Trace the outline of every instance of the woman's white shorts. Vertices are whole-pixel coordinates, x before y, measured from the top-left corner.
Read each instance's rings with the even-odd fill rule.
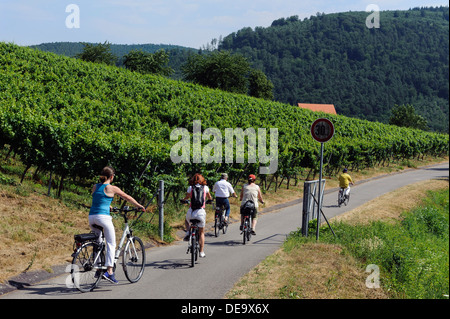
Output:
[[[186,215],[186,219],[188,222],[192,219],[196,219],[200,220],[200,224],[199,222],[198,227],[204,228],[206,224],[206,212],[203,208],[192,211],[192,210],[193,209],[189,208]]]

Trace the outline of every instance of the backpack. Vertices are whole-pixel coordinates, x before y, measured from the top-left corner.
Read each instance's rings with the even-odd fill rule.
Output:
[[[254,204],[253,200],[247,200],[242,207],[242,213],[247,214],[252,214],[254,212],[255,208],[255,202]]]
[[[192,210],[203,208],[205,201],[205,197],[204,186],[202,185],[194,185],[196,186],[192,186],[191,195],[191,206]]]

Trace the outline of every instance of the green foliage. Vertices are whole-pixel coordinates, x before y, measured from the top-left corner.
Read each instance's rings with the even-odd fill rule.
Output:
[[[158,180],[163,179],[167,182],[167,190],[175,194],[185,191],[187,176],[200,170],[211,183],[218,177],[216,172],[227,171],[232,179],[237,179],[243,174],[258,173],[258,168],[266,163],[225,163],[220,162],[175,164],[170,160],[170,149],[177,142],[169,140],[171,131],[176,128],[188,128],[191,143],[193,120],[201,120],[202,130],[216,127],[224,138],[226,128],[278,128],[278,176],[292,176],[305,168],[318,169],[318,143],[311,138],[310,127],[314,120],[323,115],[289,105],[211,89],[198,85],[170,80],[160,76],[139,73],[111,66],[91,63],[0,42],[0,142],[20,157],[24,164],[68,178],[94,178],[104,165],[113,165],[119,173],[116,183],[130,193],[138,190],[148,196],[157,186]],[[325,146],[325,170],[331,172],[345,166],[355,170],[395,160],[404,160],[426,154],[438,156],[448,154],[448,134],[438,134],[344,117],[328,115],[335,127],[335,136]],[[138,185],[137,180],[149,158],[152,163]]]
[[[262,71],[258,70],[252,70],[249,77],[249,95],[253,97],[266,99],[267,100],[273,100],[273,89],[274,87],[271,81],[267,79],[266,75]]]
[[[101,43],[97,44],[83,43],[84,47],[82,52],[76,55],[76,57],[82,60],[97,63],[103,63],[109,65],[114,65],[117,59],[117,57],[112,54],[110,46],[111,44],[105,41],[102,45]]]
[[[0,172],[0,185],[11,185],[16,186],[17,184],[14,179],[13,179],[9,177],[4,175]]]
[[[275,100],[295,105],[300,102],[334,104],[338,114],[387,123],[390,115],[390,109],[396,104],[411,104],[415,106],[418,113],[426,119],[431,129],[437,131],[448,132],[449,112],[449,35],[448,7],[415,9],[404,11],[380,11],[380,28],[367,28],[365,22],[370,13],[364,12],[351,12],[331,14],[318,14],[302,21],[297,16],[279,19],[273,22],[271,27],[244,28],[223,38],[219,46],[219,50],[229,50],[247,57],[254,67],[262,70],[273,83]]]
[[[172,68],[168,67],[169,58],[169,54],[162,49],[154,53],[148,53],[141,51],[133,50],[124,56],[124,61],[123,63],[128,70],[137,71],[141,73],[146,73],[163,75],[167,76],[173,73],[174,71]]]
[[[185,65],[182,66],[182,70],[185,80],[190,81],[205,86],[235,93],[248,94],[253,97],[261,98],[269,100],[273,100],[273,85],[267,78],[263,72],[259,70],[252,70],[247,60],[240,55],[234,55],[226,51],[219,51],[215,50],[202,54],[190,55]]]
[[[321,228],[321,241],[339,243],[350,253],[362,261],[364,265],[374,264],[380,267],[380,278],[382,286],[398,298],[427,299],[445,299],[449,292],[449,189],[443,191],[431,192],[422,206],[404,214],[403,220],[397,224],[376,222],[363,226],[353,226],[343,223],[334,223],[332,226],[338,238],[333,237],[327,226]],[[285,244],[285,249],[289,249],[310,239],[301,238],[301,231],[291,233]]]
[[[133,223],[132,228],[133,226],[133,231],[137,232],[138,234],[144,238],[158,238],[159,236],[159,225],[145,221],[138,220],[137,222]],[[172,233],[172,229],[169,224],[165,221],[164,223],[163,236],[164,236],[163,241],[167,243],[173,242],[175,239]]]
[[[141,51],[145,53],[155,53],[160,50],[164,50],[169,56],[168,67],[174,70],[174,73],[170,76],[175,79],[182,79],[181,71],[181,67],[186,61],[190,54],[197,52],[196,49],[174,45],[154,44],[134,44],[130,45],[118,44],[110,44],[112,54],[118,57],[116,64],[116,66],[124,66],[124,56],[128,54],[132,51]],[[70,57],[74,57],[81,53],[82,53],[84,45],[78,42],[58,42],[54,43],[44,43],[39,45],[29,46],[32,48],[38,49],[42,51],[55,53],[60,55],[64,55]],[[89,44],[93,45],[95,44],[91,43]]]
[[[248,81],[246,76],[250,70],[250,66],[246,59],[240,55],[234,55],[226,51],[213,51],[209,53],[198,55],[191,55],[186,63],[182,68],[182,70],[185,80],[194,82],[201,85],[226,91],[236,93],[246,94],[248,89]]]
[[[424,206],[404,215],[406,216],[402,224],[408,231],[412,235],[416,234],[419,236],[423,233],[429,234],[444,239],[449,237],[449,193],[448,190],[441,192],[430,192],[428,197]]]
[[[389,124],[395,125],[403,127],[407,127],[425,130],[427,129],[427,121],[421,116],[417,114],[413,106],[409,104],[405,105],[396,105],[391,109],[392,115],[389,120]]]

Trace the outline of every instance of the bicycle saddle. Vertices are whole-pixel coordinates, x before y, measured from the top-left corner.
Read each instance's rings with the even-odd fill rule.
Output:
[[[98,229],[103,232],[103,227],[95,224],[93,224],[92,227]]]
[[[195,225],[196,224],[200,223],[201,221],[197,219],[190,219],[190,222]]]

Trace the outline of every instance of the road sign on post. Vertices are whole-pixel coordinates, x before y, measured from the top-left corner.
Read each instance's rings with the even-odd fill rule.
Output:
[[[319,142],[323,143],[328,141],[333,137],[334,133],[334,127],[332,123],[332,122],[327,119],[323,118],[320,118],[313,123],[311,127],[311,133],[314,139]]]
[[[311,133],[313,138],[317,141],[321,143],[320,160],[319,188],[319,194],[321,194],[322,175],[323,167],[323,155],[324,143],[328,141],[333,137],[334,133],[334,126],[330,120],[323,118],[315,120],[311,127]],[[316,240],[320,239],[319,238],[320,215],[322,203],[322,199],[319,195],[317,204],[318,206],[317,224],[316,235]]]

